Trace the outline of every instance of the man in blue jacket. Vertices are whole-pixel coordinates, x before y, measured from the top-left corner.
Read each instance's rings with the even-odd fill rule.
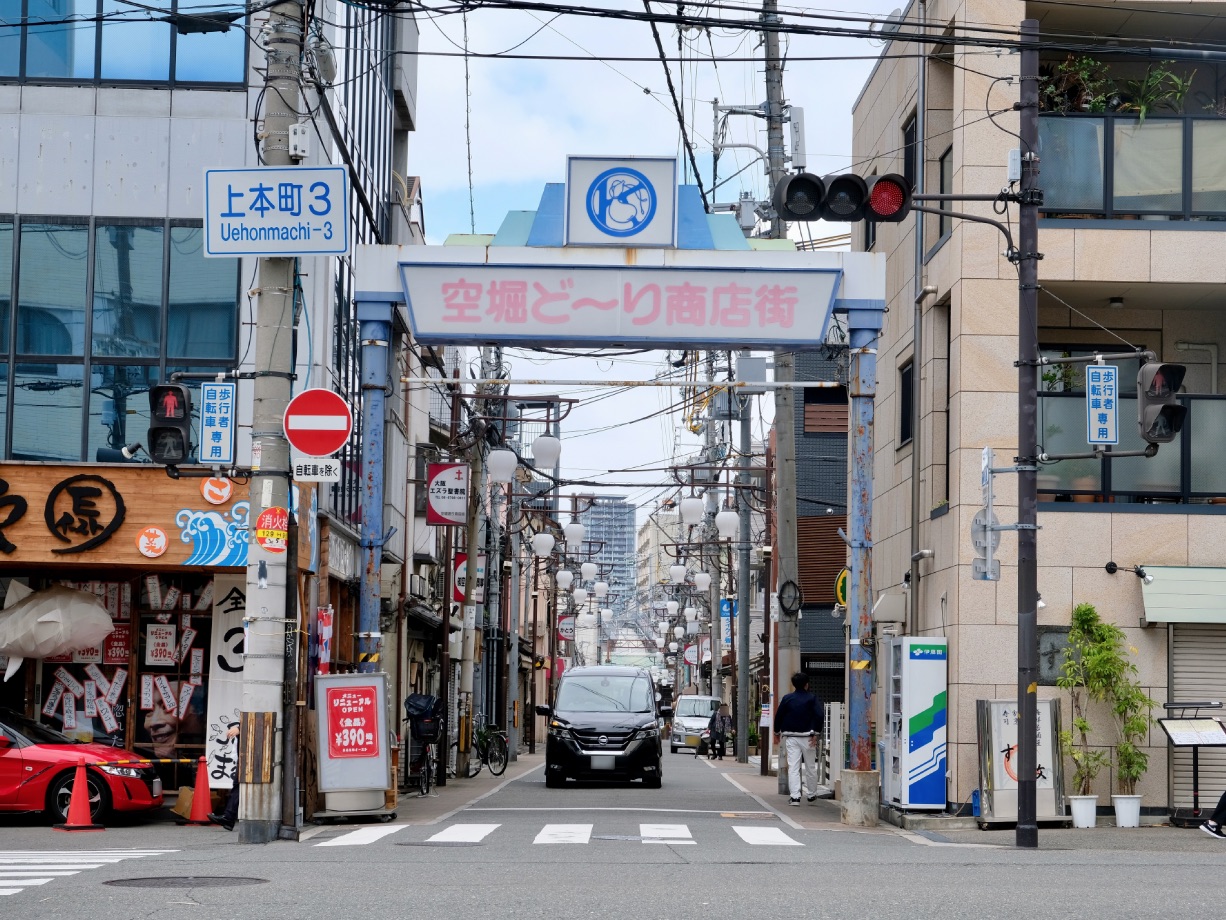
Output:
[[[812,802],[817,798],[816,783],[816,759],[817,741],[824,728],[824,708],[820,700],[809,691],[809,677],[798,671],[791,679],[794,690],[782,698],[773,716],[773,732],[776,749],[782,737],[786,746],[790,805],[798,806],[803,792],[807,795],[807,801]],[[801,759],[805,764],[805,783],[801,781]]]

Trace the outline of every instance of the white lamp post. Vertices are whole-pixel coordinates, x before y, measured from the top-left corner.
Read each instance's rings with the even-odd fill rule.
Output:
[[[593,586],[593,592],[596,598],[601,599],[607,596],[609,588],[608,584],[603,581],[596,581]]]
[[[578,521],[573,521],[562,527],[567,546],[573,549],[583,542],[585,534],[585,525]]]
[[[598,570],[596,563],[590,561],[582,563],[580,567],[581,579],[584,583],[592,580],[596,577]]]
[[[574,577],[573,573],[568,570],[563,569],[558,571],[555,576],[555,581],[559,589],[564,591],[570,589],[573,582]]]
[[[682,525],[695,525],[701,522],[704,510],[704,503],[702,499],[695,496],[689,496],[681,500],[679,504],[679,513]]]
[[[542,532],[533,535],[531,539],[531,546],[534,554],[538,556],[548,556],[552,551],[556,542],[553,534]]]
[[[712,578],[710,574],[705,572],[697,572],[693,575],[694,587],[700,592],[705,592],[709,590]]]
[[[511,483],[514,473],[519,461],[517,456],[511,449],[499,448],[490,451],[485,460],[487,474],[490,481],[494,483]]]
[[[532,445],[533,458],[536,462],[535,465],[539,468],[553,469],[557,464],[560,456],[561,446],[559,439],[551,435],[542,435],[535,439]]]
[[[716,528],[720,539],[732,539],[736,534],[739,527],[739,515],[734,511],[725,509],[716,514],[715,519]]]
[[[669,567],[670,579],[673,584],[681,584],[685,582],[686,576],[686,567],[680,564],[676,564]]]

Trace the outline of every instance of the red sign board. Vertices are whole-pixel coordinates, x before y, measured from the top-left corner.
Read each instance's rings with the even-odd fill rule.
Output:
[[[427,471],[427,524],[439,526],[465,525],[467,519],[469,476],[469,466],[465,463],[429,463]]]
[[[103,640],[102,655],[102,663],[109,665],[127,664],[129,660],[131,641],[131,624],[114,624],[114,631]]]
[[[455,552],[455,567],[453,575],[453,600],[457,603],[463,603],[465,599],[467,576],[467,566],[468,554],[463,552]],[[472,597],[472,603],[479,604],[484,602],[486,557],[484,553],[477,556],[476,575],[476,583],[473,588]]]
[[[326,715],[328,751],[331,758],[346,758],[375,757],[380,755],[380,744],[376,706],[376,687],[349,686],[345,687],[330,687],[326,689]]]
[[[275,553],[282,553],[286,551],[288,543],[288,511],[284,508],[275,506],[265,509],[257,518],[255,532],[257,543],[267,551]]]
[[[299,453],[315,457],[325,457],[334,454],[348,441],[353,429],[353,417],[348,404],[337,394],[329,390],[317,388],[303,391],[293,398],[286,408],[283,419],[284,430],[288,441]]]
[[[558,619],[557,630],[558,638],[562,640],[570,641],[575,638],[575,618],[570,616],[565,616]]]

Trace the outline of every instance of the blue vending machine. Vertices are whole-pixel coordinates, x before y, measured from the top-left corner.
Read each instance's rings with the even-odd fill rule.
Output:
[[[946,804],[948,695],[947,690],[947,639],[939,637],[901,637],[883,640],[886,665],[885,705],[886,733],[881,769],[883,802],[906,810],[945,810]]]

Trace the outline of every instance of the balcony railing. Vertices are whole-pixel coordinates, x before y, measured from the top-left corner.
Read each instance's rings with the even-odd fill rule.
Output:
[[[1044,216],[1084,215],[1101,218],[1169,220],[1226,220],[1226,118],[1198,116],[1148,117],[1142,122],[1136,115],[1106,114],[1048,114],[1040,117],[1041,186],[1045,192]]]
[[[1153,458],[1138,457],[1067,460],[1041,466],[1038,475],[1039,501],[1146,503],[1220,504],[1226,513],[1226,414],[1226,396],[1180,396],[1189,411],[1182,432],[1173,442],[1161,445],[1158,454]],[[1039,434],[1046,454],[1087,452],[1085,393],[1039,393]],[[1120,399],[1119,417],[1120,451],[1144,449],[1145,444],[1137,434],[1135,397]]]

